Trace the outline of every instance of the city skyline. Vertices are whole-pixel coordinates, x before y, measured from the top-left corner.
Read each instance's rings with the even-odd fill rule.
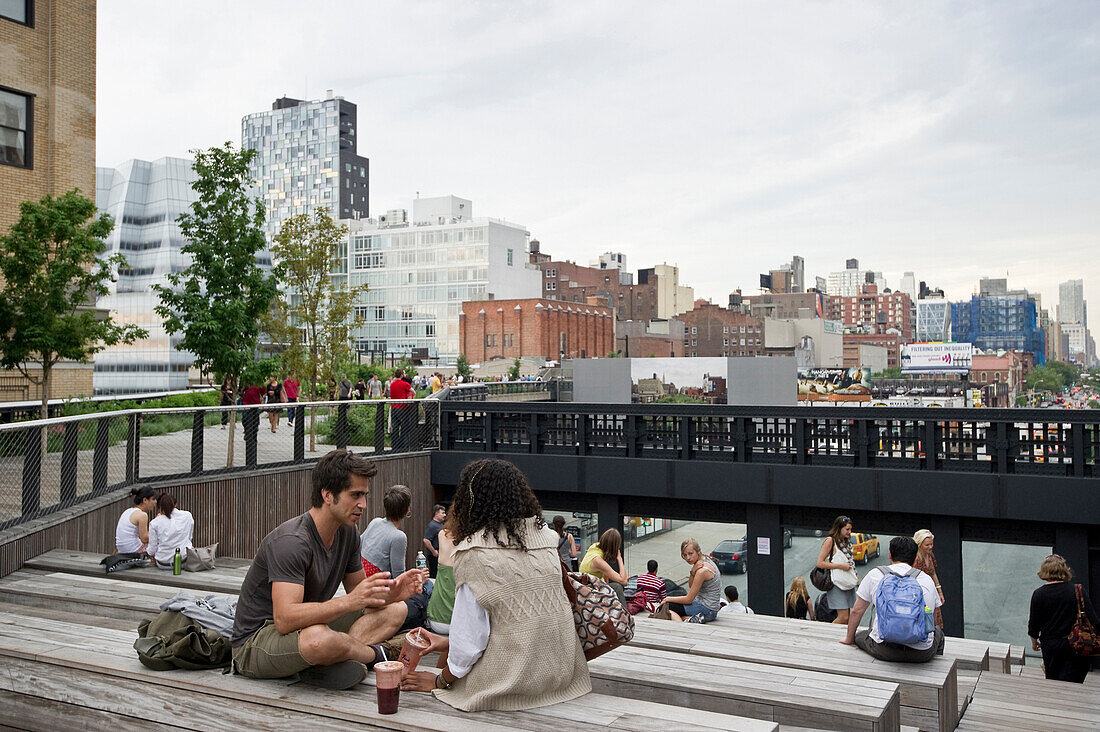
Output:
[[[522,221],[555,257],[586,263],[598,251],[624,251],[634,267],[674,263],[700,296],[721,304],[732,289],[755,292],[756,277],[796,254],[805,256],[807,279],[841,269],[849,256],[884,275],[893,289],[907,270],[958,300],[970,297],[980,276],[1008,276],[1013,286],[1041,292],[1045,308],[1057,302],[1058,284],[1070,277],[1084,278],[1086,301],[1100,268],[1089,255],[1100,220],[1100,142],[1095,135],[1100,23],[1090,4],[933,6],[899,9],[877,5],[784,5],[779,12],[710,4],[683,9],[644,4],[523,6],[419,4],[311,9],[307,19],[289,3],[220,5],[216,25],[206,3],[172,7],[118,2],[99,6],[98,166],[114,167],[131,158],[154,159],[239,139],[240,120],[280,95],[319,100],[329,89],[360,106],[359,154],[371,158],[372,212],[397,207],[416,195],[464,195],[508,220]],[[713,266],[731,251],[737,252],[738,270]],[[133,88],[143,88],[142,116],[133,115]]]

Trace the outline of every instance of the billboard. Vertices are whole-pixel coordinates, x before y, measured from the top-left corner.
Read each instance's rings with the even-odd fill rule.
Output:
[[[972,343],[927,342],[906,344],[901,345],[900,363],[903,373],[966,373],[970,371],[972,359]]]
[[[870,369],[861,366],[853,368],[822,368],[800,369],[798,373],[798,397],[800,401],[865,401],[871,398]]]

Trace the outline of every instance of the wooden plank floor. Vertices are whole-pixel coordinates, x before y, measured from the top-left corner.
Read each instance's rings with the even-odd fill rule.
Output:
[[[1022,729],[1035,732],[1092,731],[1100,729],[1100,694],[1095,687],[1078,684],[1010,675],[982,674],[977,683],[973,697],[957,728],[961,732],[979,732]]]

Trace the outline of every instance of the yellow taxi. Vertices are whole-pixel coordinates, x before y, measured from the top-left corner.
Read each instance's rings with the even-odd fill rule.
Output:
[[[850,539],[853,552],[853,558],[856,564],[866,564],[869,559],[878,557],[880,553],[880,547],[879,540],[875,535],[866,533],[852,533]]]

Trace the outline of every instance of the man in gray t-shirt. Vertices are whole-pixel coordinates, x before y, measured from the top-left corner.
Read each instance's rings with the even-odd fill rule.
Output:
[[[341,689],[357,685],[366,675],[365,665],[387,658],[381,645],[374,645],[393,636],[404,622],[407,610],[404,600],[421,590],[424,574],[413,569],[393,579],[387,572],[366,578],[360,559],[356,525],[366,506],[370,478],[378,472],[373,463],[344,450],[333,451],[320,460],[312,473],[312,506],[309,511],[278,526],[263,539],[243,583],[236,613],[232,640],[234,665],[241,674],[255,678],[278,678],[299,674],[305,680],[326,688]],[[347,595],[333,597],[342,583]]]

